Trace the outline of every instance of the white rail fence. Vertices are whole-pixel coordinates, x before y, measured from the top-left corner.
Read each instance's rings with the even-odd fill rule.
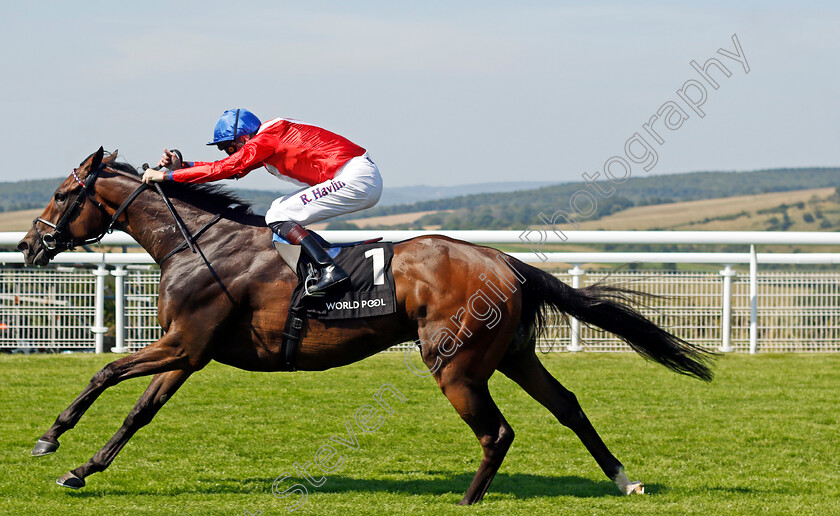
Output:
[[[610,274],[609,281],[663,297],[645,301],[644,313],[656,322],[689,341],[711,349],[741,352],[840,352],[840,272],[759,272],[759,264],[840,264],[840,253],[756,253],[755,245],[840,245],[840,235],[831,233],[763,232],[732,232],[570,231],[563,233],[539,232],[540,240],[530,244],[531,253],[511,253],[520,260],[532,263],[564,263],[572,266],[558,278],[578,288],[604,279],[604,271],[587,271],[583,264],[663,263],[719,264],[721,271],[705,272],[623,270]],[[22,254],[14,252],[0,252],[0,348],[105,351],[106,333],[114,333],[115,351],[133,351],[153,342],[162,334],[156,320],[158,271],[146,253],[63,253],[56,257],[54,265],[43,268],[21,268]],[[543,252],[544,243],[731,244],[750,245],[750,253],[565,253]],[[630,349],[612,335],[581,325],[572,318],[569,325],[553,326],[538,345],[545,351],[625,351]],[[531,240],[529,232],[499,231],[455,231],[433,232],[383,231],[376,234],[394,242],[423,234],[441,234],[477,243],[519,244]],[[324,231],[326,239],[342,241],[370,238],[370,231]],[[112,234],[104,240],[105,245],[136,245],[126,234]],[[16,245],[24,233],[0,233],[0,246]],[[106,302],[106,277],[113,276],[113,304]],[[114,329],[105,326],[106,310],[114,310]],[[749,273],[735,273],[736,264],[749,264]],[[404,349],[409,343],[394,348]]]

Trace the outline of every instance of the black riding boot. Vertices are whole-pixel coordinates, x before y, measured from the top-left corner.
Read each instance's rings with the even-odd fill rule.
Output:
[[[317,281],[314,285],[307,285],[306,289],[308,294],[313,295],[323,294],[325,290],[343,281],[349,279],[349,275],[337,265],[316,239],[316,238],[309,234],[300,241],[301,247],[311,260],[316,263],[319,273],[319,277]]]
[[[318,269],[318,277],[314,285],[307,285],[306,290],[309,295],[323,295],[324,291],[339,283],[348,279],[349,275],[334,262],[327,252],[320,244],[316,238],[310,234],[301,226],[293,222],[271,223],[269,227],[277,234],[291,243],[300,245],[302,249]]]

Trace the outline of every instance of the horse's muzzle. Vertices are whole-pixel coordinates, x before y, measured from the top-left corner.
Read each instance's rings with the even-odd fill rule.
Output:
[[[41,266],[49,264],[50,258],[47,250],[43,245],[31,244],[28,240],[29,234],[25,239],[19,242],[17,249],[23,253],[24,257],[24,263],[28,265],[37,265]]]

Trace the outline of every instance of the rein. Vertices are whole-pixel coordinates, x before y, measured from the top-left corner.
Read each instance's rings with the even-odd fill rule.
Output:
[[[175,254],[183,250],[189,246],[193,253],[197,252],[188,238],[186,241],[181,243],[160,260],[159,265],[161,265],[169,258]],[[217,214],[192,236],[193,241],[197,240],[204,232],[221,219],[221,214]]]
[[[183,221],[177,213],[174,207],[158,183],[153,185],[162,198],[166,206],[169,210],[175,220],[178,227],[191,251],[194,253],[196,252],[191,236],[188,229]],[[145,182],[141,184],[147,185]]]

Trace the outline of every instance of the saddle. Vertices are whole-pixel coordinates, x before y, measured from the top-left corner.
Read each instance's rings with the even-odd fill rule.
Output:
[[[284,359],[284,367],[290,371],[295,370],[295,358],[305,320],[310,317],[319,320],[355,319],[393,314],[396,310],[396,297],[391,262],[393,255],[393,242],[381,242],[382,238],[347,243],[335,244],[328,242],[310,229],[309,233],[317,238],[338,266],[348,273],[350,278],[327,291],[322,297],[306,296],[306,283],[315,268],[301,251],[300,246],[291,244],[275,234],[272,239],[272,244],[287,265],[297,273],[298,281],[290,301],[289,312],[283,338],[281,355]]]
[[[296,271],[301,251],[301,246],[292,244],[282,237],[272,232],[272,244],[280,255],[292,270]],[[342,248],[375,243],[381,241],[382,237],[366,240],[343,243],[332,244],[311,229],[306,231],[315,238],[334,260]]]

